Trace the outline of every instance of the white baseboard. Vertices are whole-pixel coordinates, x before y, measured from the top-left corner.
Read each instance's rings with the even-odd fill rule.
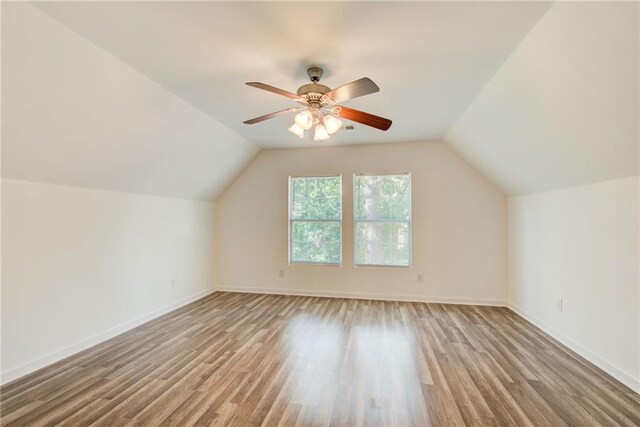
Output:
[[[523,309],[512,303],[508,303],[507,307],[515,313],[531,323],[564,345],[588,361],[604,371],[636,392],[640,394],[640,380],[620,370],[607,361],[588,350],[581,345],[557,330],[545,324],[535,317],[527,313]]]
[[[202,298],[216,291],[215,289],[206,289],[195,294],[136,318],[100,333],[60,349],[1,373],[1,379],[0,383],[4,385],[9,382],[31,373],[79,352],[112,338],[169,312]]]
[[[383,294],[344,292],[319,291],[315,290],[284,289],[237,287],[217,287],[215,291],[245,293],[272,294],[298,296],[307,296],[324,297],[389,301],[416,302],[471,305],[498,306],[506,306],[506,302],[502,300],[462,298],[456,297],[446,297],[417,295],[395,294]]]

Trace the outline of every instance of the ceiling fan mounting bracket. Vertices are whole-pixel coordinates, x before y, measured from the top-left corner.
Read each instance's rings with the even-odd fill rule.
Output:
[[[319,82],[323,74],[323,69],[318,67],[312,66],[307,69],[307,73],[310,79],[313,83],[315,83]]]

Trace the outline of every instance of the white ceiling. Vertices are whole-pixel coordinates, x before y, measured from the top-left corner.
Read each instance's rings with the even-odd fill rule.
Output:
[[[32,5],[2,2],[2,177],[190,199],[215,200],[261,148],[316,146],[296,138],[285,130],[292,118],[279,118],[253,127],[241,124],[245,119],[284,108],[289,100],[243,85],[247,81],[260,81],[293,91],[306,81],[305,68],[309,63],[326,67],[325,84],[334,87],[367,75],[378,83],[382,92],[351,101],[347,105],[394,119],[394,126],[386,133],[360,126],[355,131],[343,132],[323,144],[389,143],[416,140],[444,140],[509,195],[525,194],[640,174],[639,126],[639,3],[614,2],[564,2],[558,3],[498,2],[368,3],[45,2]]]
[[[215,200],[259,150],[255,145],[138,72],[27,4],[2,2],[2,177],[92,188],[200,200]]]
[[[559,2],[552,7],[490,81],[444,139],[485,175],[510,195],[525,194],[640,175],[640,108],[640,57],[639,2]]]
[[[312,146],[312,142],[300,140],[285,130],[293,119],[287,116],[252,126],[242,124],[243,120],[287,107],[294,101],[245,86],[246,81],[260,81],[295,92],[298,86],[308,82],[304,71],[312,63],[326,68],[324,83],[334,88],[364,76],[372,78],[381,88],[381,92],[345,104],[394,120],[394,125],[387,133],[360,126],[353,131],[343,132],[324,144],[356,144],[441,139],[510,53],[547,10],[549,3],[533,2],[321,2],[40,2],[37,7],[247,139],[264,148]]]

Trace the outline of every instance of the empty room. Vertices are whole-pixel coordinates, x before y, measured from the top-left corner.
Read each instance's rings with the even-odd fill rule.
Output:
[[[183,1],[1,1],[1,233],[0,426],[640,426],[640,1],[229,2]]]

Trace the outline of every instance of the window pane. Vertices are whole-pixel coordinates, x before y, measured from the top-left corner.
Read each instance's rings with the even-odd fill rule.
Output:
[[[354,223],[355,265],[406,266],[410,265],[411,252],[410,237],[411,229],[410,225],[411,213],[411,179],[409,174],[401,175],[380,175],[376,176],[364,175],[354,176]]]
[[[290,177],[290,184],[290,262],[295,263],[319,263],[340,264],[342,251],[341,244],[342,192],[341,176],[330,176],[328,177]]]
[[[290,219],[296,219],[335,220],[341,220],[341,176],[333,176],[331,177],[297,177],[291,178],[291,206]]]
[[[300,222],[295,220],[291,222],[291,262],[326,263],[332,263],[339,264],[341,261],[341,226],[340,222]]]
[[[410,175],[384,175],[382,176],[354,176],[354,201],[355,216],[356,220],[377,219],[410,220]]]
[[[409,222],[357,222],[355,232],[356,256],[355,263],[359,265],[406,266],[410,265]]]

